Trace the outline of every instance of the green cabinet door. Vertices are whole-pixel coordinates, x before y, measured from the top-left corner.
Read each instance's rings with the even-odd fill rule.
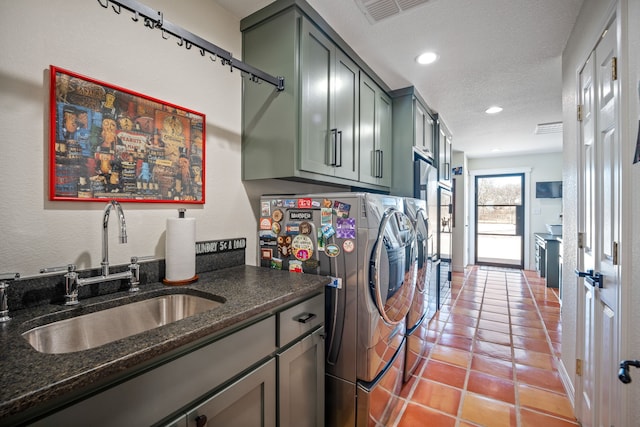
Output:
[[[360,181],[372,184],[390,187],[391,183],[392,139],[392,103],[390,98],[367,76],[361,73],[360,80]]]
[[[301,79],[302,85],[300,141],[301,169],[311,172],[357,180],[358,176],[358,166],[355,155],[357,148],[357,101],[359,70],[355,63],[340,51],[320,30],[307,20],[303,18],[301,28]]]
[[[332,81],[334,73],[335,47],[331,41],[306,19],[302,19],[301,52],[300,60],[302,90],[301,95],[301,120],[300,124],[301,138],[299,142],[300,154],[300,166],[302,170],[328,175],[333,175],[334,167],[332,163],[335,156],[333,149],[335,137],[331,120],[332,100]]]
[[[359,146],[358,142],[359,120],[358,114],[359,106],[359,68],[345,55],[340,51],[336,49],[336,70],[334,82],[335,95],[334,114],[334,127],[336,136],[335,152],[336,160],[335,175],[346,179],[358,180],[359,172],[358,154]]]

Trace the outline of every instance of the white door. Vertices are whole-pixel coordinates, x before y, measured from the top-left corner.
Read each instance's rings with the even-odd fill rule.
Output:
[[[578,266],[581,272],[578,280],[580,308],[579,312],[579,323],[584,329],[580,337],[579,357],[582,361],[582,374],[577,381],[577,415],[583,426],[611,426],[616,424],[617,386],[616,379],[618,352],[618,306],[619,284],[618,248],[620,221],[620,143],[618,133],[618,87],[615,78],[616,44],[614,22],[604,34],[580,73],[580,102],[582,106],[579,205],[579,229],[583,238],[578,260]]]

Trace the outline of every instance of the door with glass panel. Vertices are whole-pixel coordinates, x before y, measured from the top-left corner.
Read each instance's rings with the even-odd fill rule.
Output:
[[[476,176],[475,181],[475,259],[477,265],[489,265],[522,269],[524,265],[524,173],[508,174]]]

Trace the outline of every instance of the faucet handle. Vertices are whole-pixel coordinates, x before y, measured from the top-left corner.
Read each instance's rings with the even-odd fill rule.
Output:
[[[131,274],[130,273],[129,281],[130,285],[129,292],[135,292],[139,291],[140,277],[140,266],[137,262],[144,260],[150,260],[156,258],[153,256],[148,256],[142,257],[132,256],[130,260],[131,262],[128,267]]]
[[[8,281],[17,279],[20,277],[20,273],[0,273],[0,281],[5,282],[3,281]]]
[[[8,296],[7,294],[9,286],[8,281],[14,280],[20,277],[20,273],[2,273],[0,276],[0,323],[6,322],[10,320],[8,305]]]
[[[148,261],[156,259],[156,257],[152,255],[150,256],[144,256],[140,257],[136,256],[132,256],[130,260],[131,260],[131,264],[136,264],[140,261]]]
[[[68,264],[64,266],[49,267],[40,269],[40,273],[45,273],[60,272],[65,271],[69,273],[74,272],[75,272],[77,268],[75,264]]]

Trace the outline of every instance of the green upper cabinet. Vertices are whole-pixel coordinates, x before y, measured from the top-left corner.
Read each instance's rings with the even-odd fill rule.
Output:
[[[438,120],[438,140],[439,144],[438,149],[438,171],[439,181],[443,184],[450,186],[452,185],[452,179],[451,175],[452,165],[451,163],[452,159],[452,136],[440,117]]]
[[[359,68],[330,41],[320,30],[307,20],[303,18],[301,28],[302,33],[301,60],[300,64],[302,88],[301,117],[301,142],[300,146],[301,158],[300,169],[307,171],[354,180],[358,180],[358,166],[356,154],[358,150],[358,94]]]
[[[389,90],[370,70],[366,65],[306,2],[299,0],[279,0],[241,21],[243,40],[243,61],[272,75],[284,77],[285,91],[279,92],[269,85],[254,83],[246,79],[243,86],[242,119],[242,176],[244,180],[280,178],[388,191],[391,185],[391,102],[383,89]],[[374,110],[366,118],[374,132],[369,139],[363,139],[362,131],[363,77],[374,92],[366,107]]]
[[[392,91],[391,95],[393,102],[393,162],[392,194],[407,197],[414,197],[414,172],[413,163],[416,155],[435,163],[436,148],[434,143],[436,128],[435,115],[422,99],[413,86]]]
[[[360,78],[360,181],[386,187],[391,187],[392,175],[392,100],[379,86],[362,72]]]

